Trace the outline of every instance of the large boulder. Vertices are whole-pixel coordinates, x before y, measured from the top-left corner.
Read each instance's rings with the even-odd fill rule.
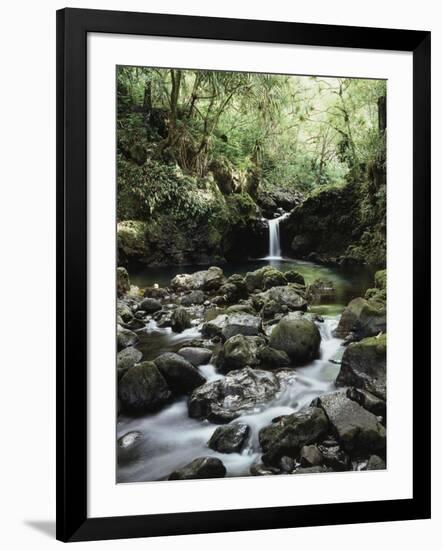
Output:
[[[207,445],[212,449],[221,453],[239,453],[242,449],[250,431],[249,425],[237,422],[224,426],[219,426],[212,435]]]
[[[353,338],[359,340],[369,336],[374,336],[382,332],[386,332],[386,307],[379,302],[367,300],[359,297],[352,300],[344,310],[342,314],[337,328],[334,334],[339,338],[344,338],[351,334]]]
[[[295,365],[299,365],[304,364],[318,357],[321,337],[318,329],[312,321],[298,316],[289,314],[281,319],[278,324],[274,327],[270,337],[270,346],[278,350],[284,351]]]
[[[325,413],[334,431],[336,436],[346,451],[355,456],[362,456],[367,453],[385,450],[386,443],[386,431],[383,425],[379,421],[377,417],[346,396],[343,392],[338,391],[321,396],[314,401],[315,405],[321,407]]]
[[[284,456],[295,458],[299,455],[301,448],[305,446],[318,441],[327,433],[328,427],[328,421],[324,411],[317,407],[310,407],[302,411],[290,415],[282,416],[276,419],[268,426],[261,429],[259,433],[259,441],[263,451],[263,455],[262,459],[265,464],[277,465],[280,459]]]
[[[362,406],[370,412],[385,419],[386,416],[386,402],[373,394],[369,392],[359,388],[353,387],[349,387],[346,393],[347,397],[348,397]]]
[[[356,343],[349,344],[343,354],[340,371],[336,380],[337,386],[354,386],[371,393],[386,402],[386,355],[387,337],[385,334],[378,337],[366,338]]]
[[[130,289],[130,285],[129,276],[127,270],[123,267],[117,267],[116,274],[117,296],[121,296],[127,293]]]
[[[120,400],[121,406],[124,412],[140,414],[155,411],[170,400],[171,393],[166,381],[154,363],[150,362],[143,362],[129,369],[120,380],[118,386],[118,396]]]
[[[252,411],[258,406],[266,405],[273,399],[281,388],[280,379],[274,373],[246,367],[242,369],[229,372],[224,378],[207,383],[193,391],[189,398],[188,404],[189,416],[193,418],[207,419],[212,422],[221,424],[229,422]]]
[[[194,460],[190,463],[175,471],[170,474],[169,480],[199,479],[216,478],[221,478],[226,476],[226,469],[221,460],[214,457],[202,457]]]
[[[208,270],[198,271],[192,274],[177,274],[171,281],[170,286],[177,291],[202,290],[210,291],[217,290],[225,282],[225,278],[222,269],[218,267],[212,266]]]
[[[191,319],[190,315],[186,309],[182,307],[178,307],[172,312],[170,320],[170,325],[173,331],[173,332],[180,333],[186,329],[191,327]]]
[[[291,269],[284,272],[284,275],[286,279],[289,283],[294,283],[298,284],[302,286],[305,286],[305,280],[303,276],[297,271],[295,269]]]
[[[139,340],[138,335],[128,329],[124,328],[117,324],[117,347],[119,351],[127,347],[135,345]]]
[[[226,339],[238,334],[248,336],[259,335],[262,331],[262,322],[260,317],[245,313],[235,313],[231,314],[224,314],[218,315],[213,319],[203,324],[202,329],[202,334],[206,337],[210,337],[219,336]]]
[[[217,357],[216,364],[223,372],[239,369],[246,367],[256,367],[259,365],[258,352],[259,348],[265,343],[262,338],[254,336],[243,336],[242,334],[238,334],[228,339],[224,344]]]
[[[272,282],[281,281],[279,284],[286,284],[286,280],[283,274],[275,268],[271,266],[265,266],[254,271],[246,273],[245,278],[245,282],[248,292],[252,292],[258,290],[262,290],[266,289],[265,284],[268,284],[267,288],[274,286]]]
[[[307,303],[304,292],[300,289],[298,285],[290,284],[286,286],[276,286],[264,292],[253,296],[253,302],[256,308],[261,308],[261,315],[265,318],[270,318],[279,313],[284,313],[296,311],[305,311],[307,308]]]
[[[180,395],[189,393],[206,382],[206,380],[196,367],[195,367],[182,356],[171,352],[166,352],[157,357],[154,362],[160,372],[164,377],[173,393],[176,395]]]
[[[291,362],[286,352],[279,350],[273,348],[268,346],[261,346],[258,350],[258,357],[260,368],[264,369],[273,370],[284,368],[287,368],[291,366]]]
[[[181,297],[180,301],[180,305],[188,307],[194,305],[199,305],[203,304],[206,298],[204,292],[201,290],[193,290]]]
[[[161,302],[154,298],[145,297],[140,303],[138,307],[138,309],[144,311],[148,313],[153,313],[162,309],[162,307]]]
[[[130,346],[122,350],[117,353],[117,366],[118,372],[120,376],[128,369],[132,367],[142,359],[142,352],[134,347]]]
[[[189,347],[188,346],[181,348],[177,353],[196,367],[207,364],[209,363],[213,352],[209,349],[201,347]]]

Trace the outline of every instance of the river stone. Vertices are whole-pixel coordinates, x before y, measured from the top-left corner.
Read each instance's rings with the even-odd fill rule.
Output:
[[[370,302],[363,298],[359,297],[352,300],[344,310],[342,314],[337,328],[335,332],[336,337],[341,338],[345,338],[351,333],[355,339],[360,340],[366,337],[374,336],[382,332],[386,332],[386,310],[384,306],[378,302]]]
[[[212,435],[207,445],[212,449],[221,453],[239,453],[241,450],[249,434],[250,430],[248,425],[240,423],[235,423],[225,426],[219,426]]]
[[[274,398],[280,389],[280,382],[278,377],[273,373],[247,367],[240,370],[231,371],[223,378],[205,384],[193,391],[189,398],[188,404],[189,414],[191,418],[207,419],[212,422],[221,424],[229,422],[243,415],[251,412],[259,406],[266,404]]]
[[[287,315],[280,320],[271,333],[269,342],[271,347],[286,352],[295,365],[299,365],[304,364],[318,357],[321,338],[319,331],[315,324],[310,320],[292,315]]]
[[[302,447],[299,456],[299,461],[302,467],[308,467],[321,465],[323,462],[323,456],[322,454],[316,445],[307,445]]]
[[[178,291],[195,290],[205,290],[209,291],[216,290],[223,284],[225,280],[223,272],[221,268],[212,266],[208,270],[198,271],[192,274],[178,274],[172,279],[170,284],[173,289]]]
[[[225,280],[222,268],[211,266],[207,271],[204,276],[203,289],[209,291],[215,290],[219,289],[222,284],[223,284]]]
[[[117,353],[117,369],[127,369],[133,366],[141,360],[142,356],[142,352],[135,348],[131,346],[124,349]]]
[[[248,294],[247,285],[246,285],[244,277],[238,274],[233,274],[227,279],[227,283],[235,286],[236,288],[236,295],[237,299],[243,299],[247,298]]]
[[[326,414],[340,442],[346,451],[353,455],[360,455],[370,451],[383,450],[386,444],[386,430],[378,420],[376,416],[366,410],[355,402],[351,400],[343,393],[339,391],[321,396],[314,401],[314,404],[321,407]]]
[[[385,418],[386,414],[386,402],[369,392],[355,387],[352,387],[347,389],[346,395],[351,399],[356,402],[370,412],[376,415]]]
[[[116,277],[117,295],[121,296],[129,292],[130,288],[130,283],[129,276],[127,270],[123,267],[117,267],[116,273]]]
[[[124,328],[117,324],[117,346],[119,351],[127,347],[135,345],[139,340],[138,336],[130,330]]]
[[[268,346],[261,346],[258,351],[258,357],[260,365],[260,368],[264,369],[273,370],[282,368],[286,368],[290,367],[291,363],[290,359],[285,351],[278,350]]]
[[[196,367],[207,364],[209,363],[213,352],[209,349],[201,347],[182,347],[177,353]]]
[[[317,441],[327,433],[328,425],[328,420],[323,410],[317,407],[310,407],[302,411],[289,415],[282,416],[273,420],[273,423],[261,429],[259,433],[259,441],[263,451],[263,455],[262,459],[265,464],[277,465],[282,456],[297,457],[300,450],[304,445],[308,445]]]
[[[350,458],[345,452],[338,444],[330,446],[325,445],[324,442],[318,448],[322,455],[324,464],[330,468],[334,471],[347,471],[351,469],[351,463]]]
[[[264,286],[263,285],[263,280],[265,273],[271,271],[275,271],[275,268],[271,266],[265,266],[261,268],[252,272],[246,273],[245,278],[245,282],[248,292],[252,292],[255,290],[263,290]]]
[[[215,478],[221,478],[226,476],[226,469],[222,461],[214,457],[200,457],[202,458],[197,458],[190,463],[179,469],[171,473],[168,480],[200,479]]]
[[[167,402],[171,398],[171,393],[166,381],[154,363],[146,361],[132,367],[126,372],[119,382],[118,389],[118,394],[122,408],[126,412],[140,414],[155,411]]]
[[[183,306],[200,305],[204,303],[205,299],[205,295],[203,291],[199,290],[194,290],[183,296],[180,300],[180,304]]]
[[[167,382],[170,388],[175,395],[180,395],[189,393],[206,382],[205,378],[193,365],[180,355],[171,352],[167,352],[162,354],[154,360],[154,363]]]
[[[343,355],[341,365],[340,371],[336,380],[336,386],[353,386],[369,392],[373,394],[384,401],[386,401],[386,352],[387,338],[385,334],[378,338],[374,337],[364,339],[359,342],[348,345]]]
[[[117,315],[119,315],[124,323],[128,323],[133,320],[134,316],[131,309],[130,308],[126,303],[119,301],[117,303]]]
[[[366,467],[366,470],[385,470],[386,468],[386,464],[384,460],[378,456],[376,455],[371,455],[368,460]]]
[[[228,339],[219,353],[216,362],[217,366],[224,372],[226,372],[246,367],[256,367],[259,365],[258,352],[259,347],[263,345],[264,341],[262,338],[250,336],[243,336],[242,334],[238,334]]]
[[[287,284],[287,280],[283,273],[275,269],[269,269],[264,272],[262,280],[262,288],[266,290],[275,287],[279,286],[283,286]]]
[[[293,311],[305,311],[307,308],[307,302],[303,291],[293,284],[290,284],[286,286],[276,286],[262,293],[253,296],[254,306],[262,308],[262,314],[264,318],[269,318],[278,313],[285,313]]]
[[[238,334],[249,336],[257,335],[262,332],[262,322],[260,318],[246,313],[234,313],[229,315],[223,314],[219,315],[213,319],[203,324],[202,329],[202,334],[207,337],[221,336],[226,339]]]
[[[138,431],[130,431],[119,438],[117,442],[117,460],[120,465],[135,459],[139,453],[139,449],[142,438],[142,433]]]
[[[305,286],[305,280],[303,276],[297,271],[293,269],[284,272],[284,275],[286,279],[289,283],[296,283],[302,286]]]
[[[177,307],[172,313],[170,319],[170,326],[174,332],[179,333],[186,329],[191,327],[191,318],[188,312],[185,308],[181,307]]]
[[[143,299],[140,303],[138,307],[138,309],[145,311],[148,313],[153,313],[162,309],[162,306],[160,302],[156,299],[147,297]]]

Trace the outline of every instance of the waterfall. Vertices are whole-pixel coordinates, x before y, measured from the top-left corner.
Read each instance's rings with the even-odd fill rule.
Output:
[[[269,237],[269,250],[268,255],[265,259],[282,259],[281,253],[280,236],[280,230],[279,225],[282,220],[288,217],[289,213],[284,213],[284,214],[274,219],[268,219]]]

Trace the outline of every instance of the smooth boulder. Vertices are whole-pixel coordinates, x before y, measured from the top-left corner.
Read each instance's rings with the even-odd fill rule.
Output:
[[[117,353],[117,368],[119,372],[124,370],[124,372],[128,369],[132,367],[142,359],[142,352],[135,348],[131,346],[122,350]]]
[[[238,334],[226,340],[216,359],[216,363],[220,370],[226,372],[247,367],[257,367],[259,364],[258,351],[260,346],[264,345],[264,341],[262,338],[254,336],[243,336],[242,334]]]
[[[192,364],[179,354],[170,352],[166,352],[157,357],[154,361],[154,363],[167,382],[170,388],[175,395],[180,395],[189,393],[206,382],[204,376]]]
[[[319,331],[314,322],[307,319],[292,315],[287,315],[280,320],[271,333],[269,342],[271,347],[286,353],[295,365],[302,365],[318,357],[321,338]]]
[[[171,392],[165,379],[154,363],[146,361],[132,367],[126,372],[119,382],[118,387],[118,395],[123,411],[138,414],[155,411],[168,402],[171,396]]]
[[[357,340],[376,335],[387,330],[386,311],[385,305],[374,301],[369,301],[360,297],[352,300],[344,310],[342,314],[337,328],[334,334],[339,338],[344,338],[350,335]]]
[[[117,345],[118,351],[128,347],[136,344],[139,340],[138,336],[133,331],[124,328],[117,324]]]
[[[252,336],[260,334],[262,331],[262,322],[259,317],[246,313],[233,313],[228,315],[224,314],[218,315],[213,319],[203,324],[202,329],[202,334],[207,337],[211,338],[217,336],[227,339],[238,334],[241,334],[245,336]]]
[[[162,309],[162,305],[161,304],[157,299],[148,297],[143,299],[140,303],[138,307],[138,309],[146,312],[147,313],[153,313]]]
[[[171,313],[170,324],[173,332],[179,333],[184,331],[186,329],[191,327],[191,318],[188,312],[184,307],[178,307]]]
[[[213,478],[221,478],[226,476],[226,469],[222,461],[214,457],[201,457],[195,459],[190,463],[175,471],[170,474],[169,480],[202,479]]]
[[[239,453],[242,449],[246,441],[250,431],[250,429],[248,425],[238,422],[216,428],[209,441],[207,446],[216,451],[222,453]]]
[[[201,365],[204,365],[209,363],[212,356],[212,351],[209,349],[201,347],[182,347],[178,352],[178,354],[188,361],[194,366],[197,367]]]

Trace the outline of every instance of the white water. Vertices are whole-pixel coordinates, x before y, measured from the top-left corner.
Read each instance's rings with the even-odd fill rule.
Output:
[[[332,332],[337,325],[338,317],[332,317],[317,325],[321,334],[320,358],[314,361],[310,365],[296,369],[294,378],[272,402],[257,408],[252,414],[248,414],[233,421],[246,423],[250,428],[250,437],[241,453],[221,454],[210,449],[206,444],[218,426],[209,422],[188,418],[187,403],[185,398],[175,402],[158,413],[140,418],[121,417],[117,427],[117,438],[135,429],[143,434],[135,457],[127,463],[119,466],[117,476],[119,482],[149,481],[167,478],[171,472],[202,456],[214,456],[220,458],[226,467],[228,476],[238,476],[249,475],[250,466],[256,462],[260,462],[261,453],[258,439],[259,429],[271,423],[272,419],[283,414],[291,414],[309,405],[312,400],[323,393],[333,391],[335,379],[340,367],[332,363],[329,359],[338,358],[342,352],[342,341],[333,337]],[[209,381],[222,378],[213,365],[200,366],[200,371]]]
[[[290,213],[285,213],[277,218],[265,220],[268,222],[269,234],[269,251],[268,255],[263,259],[272,260],[278,260],[282,259],[281,253],[280,236],[280,222],[288,217]]]

